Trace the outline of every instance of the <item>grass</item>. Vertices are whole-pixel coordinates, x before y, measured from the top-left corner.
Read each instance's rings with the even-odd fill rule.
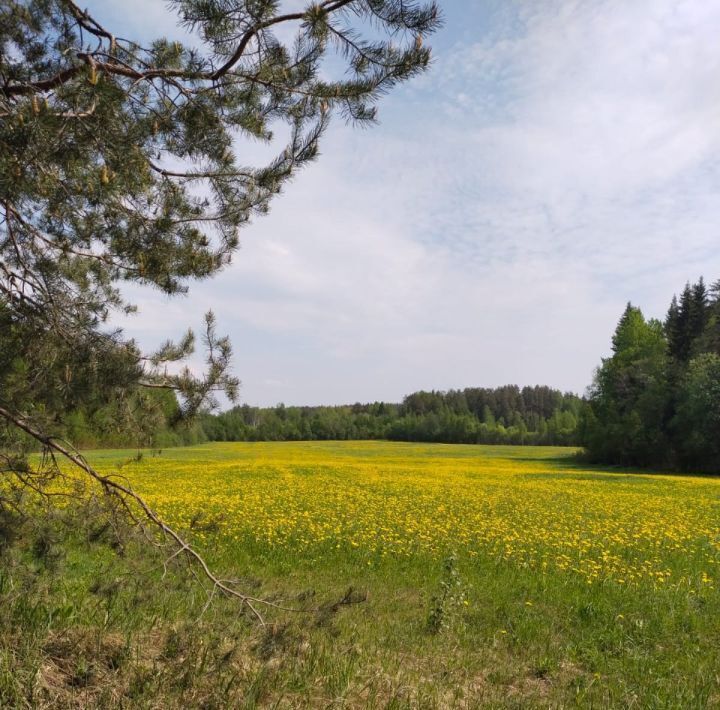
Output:
[[[168,519],[187,532],[217,568],[255,594],[319,612],[292,614],[268,611],[268,628],[261,629],[230,600],[218,599],[206,610],[205,592],[179,565],[163,580],[161,558],[145,555],[136,541],[119,548],[111,528],[102,528],[95,515],[58,513],[55,521],[5,552],[0,579],[0,602],[8,612],[0,623],[0,706],[97,707],[660,707],[720,707],[720,478],[641,474],[580,464],[568,449],[394,444],[375,442],[312,443],[215,444],[169,450],[128,462],[134,452],[102,451],[89,456],[98,469],[124,474]]]

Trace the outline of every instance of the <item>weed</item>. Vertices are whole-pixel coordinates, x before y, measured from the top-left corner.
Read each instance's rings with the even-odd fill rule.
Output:
[[[443,572],[436,593],[432,596],[430,608],[427,619],[427,628],[432,633],[438,633],[448,629],[457,622],[462,611],[467,602],[467,591],[461,575],[458,569],[458,559],[454,553],[446,557],[443,563]]]

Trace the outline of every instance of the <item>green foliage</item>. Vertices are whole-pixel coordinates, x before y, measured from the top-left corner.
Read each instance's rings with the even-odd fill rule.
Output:
[[[591,457],[599,461],[626,465],[678,467],[701,471],[720,471],[719,427],[717,414],[720,385],[720,370],[717,365],[720,343],[717,335],[720,310],[720,290],[717,285],[708,292],[701,278],[697,284],[686,285],[680,298],[673,297],[664,325],[654,320],[646,321],[639,309],[628,304],[613,337],[613,356],[604,360],[597,372],[589,394],[590,407],[584,411],[580,424],[581,438]]]
[[[605,360],[597,372],[590,393],[592,412],[584,421],[585,444],[594,456],[604,461],[609,455],[619,463],[626,465],[648,465],[654,463],[665,448],[663,437],[657,432],[665,412],[664,376],[666,361],[666,343],[662,326],[657,320],[646,321],[639,309],[628,304],[613,337],[613,355]]]

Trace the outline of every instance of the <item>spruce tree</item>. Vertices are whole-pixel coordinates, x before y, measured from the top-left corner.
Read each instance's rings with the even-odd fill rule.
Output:
[[[668,351],[670,356],[678,359],[681,348],[682,336],[680,318],[680,310],[677,297],[674,294],[664,324],[665,332],[668,343]]]
[[[677,337],[673,347],[672,355],[678,361],[682,363],[687,362],[690,354],[691,336],[691,313],[693,308],[692,301],[692,290],[689,283],[686,283],[680,298],[677,322]]]
[[[702,348],[703,352],[711,352],[720,355],[720,280],[711,285],[709,298],[707,322],[702,338]]]

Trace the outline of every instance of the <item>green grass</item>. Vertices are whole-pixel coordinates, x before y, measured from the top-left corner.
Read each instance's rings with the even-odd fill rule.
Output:
[[[233,600],[218,598],[206,609],[206,592],[178,562],[162,580],[162,556],[131,540],[119,549],[113,528],[102,529],[100,513],[89,508],[74,516],[60,512],[40,531],[25,530],[20,540],[0,556],[0,707],[366,707],[385,708],[578,707],[699,708],[720,706],[720,600],[718,578],[720,487],[719,479],[644,475],[583,465],[567,450],[552,448],[486,447],[334,442],[330,443],[208,445],[170,450],[121,467],[122,473],[180,527],[201,520],[189,533],[216,568],[252,593],[315,612],[287,613],[265,609],[267,627],[261,628]],[[99,469],[113,470],[135,452],[101,451],[90,456]],[[351,604],[335,605],[352,586]],[[610,561],[593,570],[604,549]],[[657,570],[668,570],[667,581],[656,579]]]

